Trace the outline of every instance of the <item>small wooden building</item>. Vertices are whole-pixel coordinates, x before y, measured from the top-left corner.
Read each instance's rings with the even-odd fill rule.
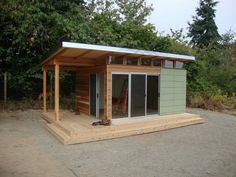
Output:
[[[167,115],[181,115],[185,114],[186,102],[186,71],[184,68],[185,62],[190,62],[196,59],[192,56],[180,55],[167,53],[141,50],[106,46],[67,42],[63,42],[61,47],[52,55],[42,63],[43,73],[43,81],[44,85],[43,89],[44,99],[44,117],[52,123],[63,122],[64,117],[69,117],[59,111],[59,73],[64,70],[76,72],[76,88],[77,110],[80,116],[87,117],[82,119],[109,119],[113,122],[140,122],[141,119],[148,120],[155,120]],[[55,70],[55,109],[54,114],[47,112],[47,101],[46,74],[48,70]],[[195,115],[196,120],[195,123],[201,123],[202,119]],[[77,119],[74,116],[73,120]],[[192,114],[190,117],[194,117]]]

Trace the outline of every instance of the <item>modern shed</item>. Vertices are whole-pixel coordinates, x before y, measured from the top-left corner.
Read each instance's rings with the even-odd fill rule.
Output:
[[[186,71],[184,68],[185,62],[190,62],[196,59],[192,56],[181,55],[159,52],[106,46],[67,42],[63,42],[61,47],[52,55],[42,63],[43,73],[43,81],[44,85],[43,90],[44,99],[43,103],[44,109],[43,117],[49,121],[48,127],[50,131],[58,137],[64,144],[70,144],[124,136],[161,130],[165,128],[171,128],[204,122],[199,116],[185,113],[186,105]],[[76,71],[76,94],[78,116],[68,111],[59,111],[59,93],[60,71]],[[55,109],[53,113],[47,109],[47,97],[46,78],[48,70],[55,70],[55,86],[54,99]],[[111,120],[112,126],[100,128],[92,127],[91,123],[100,119],[107,120]],[[86,126],[87,130],[82,131]],[[87,134],[91,134],[90,138]]]

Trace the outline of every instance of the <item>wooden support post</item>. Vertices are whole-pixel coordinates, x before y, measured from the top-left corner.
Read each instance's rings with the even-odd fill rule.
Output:
[[[151,66],[154,66],[154,60],[151,60]]]
[[[6,107],[7,101],[7,74],[5,71],[4,76],[4,107]]]
[[[138,58],[138,60],[137,65],[140,66],[141,64],[141,58]]]
[[[123,65],[127,65],[127,58],[125,56],[123,59]]]
[[[43,111],[46,112],[47,110],[47,90],[46,86],[47,80],[47,75],[46,70],[43,66]]]
[[[111,114],[112,110],[111,105],[111,96],[112,98],[111,93],[112,95],[111,90],[111,82],[112,84],[111,79],[112,79],[111,76],[111,72],[110,74],[109,70],[107,66],[106,69],[104,71],[104,119],[109,120],[107,119],[111,119]]]
[[[104,74],[104,79],[103,88],[104,86],[103,93],[103,100],[104,98],[103,107],[104,107],[103,118],[105,121],[107,118],[107,94],[106,96],[107,92],[107,72],[106,74],[107,67],[104,71],[103,76]]]
[[[55,101],[54,105],[55,103],[55,121],[58,121],[59,119],[59,64],[56,63],[55,66],[55,95],[54,97]]]
[[[49,105],[50,105],[49,109],[53,109],[53,74],[54,73],[50,72],[50,96],[49,103],[50,101]]]

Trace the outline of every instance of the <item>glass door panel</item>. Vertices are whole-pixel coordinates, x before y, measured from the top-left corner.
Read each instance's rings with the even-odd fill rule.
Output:
[[[129,79],[128,74],[113,74],[112,77],[112,118],[121,118],[128,117],[128,105],[129,91],[128,86],[129,88]]]
[[[159,108],[158,103],[158,76],[147,76],[147,115],[154,114],[158,114],[158,106]]]
[[[136,74],[132,74],[131,77],[131,117],[141,116],[145,116],[145,106],[146,88],[146,75]]]

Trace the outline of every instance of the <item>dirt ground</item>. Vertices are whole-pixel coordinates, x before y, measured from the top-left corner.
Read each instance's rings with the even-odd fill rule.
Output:
[[[236,177],[236,117],[222,113],[205,111],[198,109],[190,109],[189,112],[199,114],[206,119],[206,123],[165,131],[142,135],[90,143],[71,145],[62,145],[47,131],[44,120],[40,117],[41,111],[35,110],[9,112],[7,113],[0,113],[0,177],[101,177],[173,177],[203,177],[207,176],[222,177]]]

